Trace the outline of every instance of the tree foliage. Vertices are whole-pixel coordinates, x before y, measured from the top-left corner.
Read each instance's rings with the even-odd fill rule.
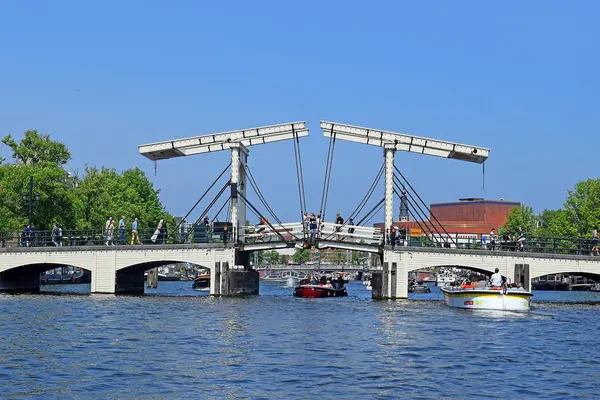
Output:
[[[296,264],[305,264],[309,261],[310,257],[310,253],[308,249],[296,249],[296,250],[292,257],[292,261]]]
[[[532,233],[536,226],[536,218],[532,208],[528,206],[522,205],[520,207],[516,207],[511,210],[507,217],[507,221],[505,225],[498,231],[503,234],[507,229],[510,230],[511,234],[515,234],[519,232],[521,227],[526,233]]]
[[[75,190],[79,201],[80,209],[77,224],[79,228],[87,228],[102,227],[109,216],[118,219],[123,214],[130,221],[138,217],[140,229],[156,226],[160,219],[171,219],[165,211],[158,197],[159,191],[154,189],[151,182],[147,178],[143,171],[138,168],[127,170],[120,174],[115,170],[106,168],[87,167],[83,178]]]
[[[590,179],[579,182],[575,185],[574,189],[569,191],[564,207],[568,219],[579,235],[589,236],[594,228],[600,220],[600,179]]]
[[[8,135],[1,141],[13,150],[13,158],[17,164],[31,165],[48,164],[53,164],[58,166],[66,164],[72,157],[66,146],[59,142],[51,140],[49,134],[40,134],[35,130],[27,130],[24,134],[23,138],[20,142],[16,142],[12,135]]]
[[[103,229],[104,223],[109,216],[119,219],[121,215],[127,216],[129,221],[136,217],[139,219],[139,228],[154,227],[161,218],[171,222],[172,218],[164,209],[158,197],[159,193],[141,170],[136,168],[119,173],[113,169],[90,167],[86,167],[84,178],[72,177],[63,167],[72,157],[65,145],[51,140],[49,135],[42,134],[30,129],[18,143],[10,134],[1,141],[13,150],[13,163],[0,164],[0,220],[2,229],[19,230],[28,222],[28,206],[23,194],[29,195],[30,175],[34,181],[33,193],[39,193],[39,200],[32,209],[32,222],[39,230],[49,229],[53,222],[57,222],[66,229]]]
[[[276,265],[280,263],[281,259],[279,254],[276,250],[272,250],[270,251],[266,251],[264,254],[265,261],[270,265]]]
[[[507,223],[500,230],[501,234],[508,228],[513,233],[517,233],[520,226],[527,231],[537,236],[554,237],[590,237],[594,227],[600,225],[600,179],[589,179],[578,183],[569,191],[563,208],[556,210],[545,210],[536,216],[530,207],[524,206],[514,209],[509,213]]]
[[[535,236],[552,237],[578,237],[578,232],[575,226],[570,221],[568,213],[562,209],[557,210],[544,210],[538,217],[539,226],[535,232]]]

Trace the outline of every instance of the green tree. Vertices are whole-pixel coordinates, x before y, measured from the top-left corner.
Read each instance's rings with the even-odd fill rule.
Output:
[[[533,233],[536,226],[536,218],[532,208],[528,206],[521,205],[520,207],[513,208],[510,212],[507,217],[507,221],[505,225],[499,229],[499,233],[504,233],[508,228],[513,235],[519,232],[520,228],[522,228],[528,233]]]
[[[66,164],[72,157],[66,146],[59,142],[51,140],[49,134],[40,134],[35,130],[28,130],[24,133],[24,137],[17,143],[10,134],[3,138],[2,142],[13,150],[13,158],[17,164],[34,165],[50,163],[58,166]]]
[[[164,209],[158,196],[159,191],[155,189],[150,181],[139,168],[129,169],[120,174],[116,170],[107,168],[86,167],[85,175],[75,190],[80,206],[77,227],[82,228],[103,228],[106,220],[110,215],[118,220],[121,215],[125,215],[129,223],[136,217],[139,222],[139,229],[143,230],[147,228],[154,229],[160,219],[166,220],[168,228],[174,228],[174,219]]]
[[[574,189],[569,191],[564,207],[567,217],[571,224],[579,235],[590,236],[592,231],[598,224],[600,220],[600,179],[590,179],[579,182],[575,185]]]
[[[296,249],[296,250],[292,257],[292,261],[296,264],[305,264],[309,261],[310,255],[310,253],[308,249]]]
[[[115,169],[87,167],[83,179],[70,176],[63,166],[70,160],[70,153],[64,144],[51,140],[49,135],[41,134],[33,130],[29,130],[18,143],[10,134],[1,141],[12,150],[13,163],[0,163],[0,223],[4,230],[21,230],[27,221],[28,209],[22,193],[29,193],[29,176],[34,178],[34,193],[39,193],[39,201],[33,209],[32,222],[40,230],[50,229],[52,222],[58,222],[64,229],[85,228],[103,229],[105,220],[110,216],[118,219],[122,215],[128,217],[127,223],[137,216],[139,220],[140,234],[145,227],[155,228],[161,218],[166,221],[169,229],[174,228],[174,219],[165,210],[158,197],[159,192],[141,170],[137,168],[127,170],[120,174]]]
[[[554,237],[577,237],[578,233],[574,224],[572,223],[566,210],[561,209],[557,210],[545,210],[538,216],[539,226],[535,232],[535,236]]]
[[[272,250],[267,252],[266,251],[265,258],[269,265],[275,265],[279,263],[280,259],[278,251]]]
[[[2,201],[0,205],[0,222],[4,229],[16,230],[22,228],[27,223],[28,208],[23,198],[23,193],[29,194],[29,180],[31,175],[34,179],[34,193],[39,193],[40,198],[32,212],[32,223],[40,229],[48,229],[54,221],[66,227],[75,226],[77,199],[69,189],[68,180],[68,173],[63,169],[63,165],[70,160],[70,154],[63,144],[50,140],[49,135],[38,134],[37,131],[31,130],[25,132],[23,139],[18,142],[10,135],[3,138],[2,142],[12,149],[13,164],[0,164],[0,186]]]
[[[362,252],[354,251],[353,251],[351,256],[352,264],[355,265],[360,265],[365,263],[366,261],[365,256]]]

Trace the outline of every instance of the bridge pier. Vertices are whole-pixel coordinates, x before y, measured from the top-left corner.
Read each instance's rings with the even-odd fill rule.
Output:
[[[211,277],[211,295],[220,296],[234,296],[259,295],[259,272],[249,268],[249,262],[248,253],[236,250],[230,260],[215,262],[214,271]]]
[[[373,273],[372,278],[372,299],[402,299],[408,297],[408,265],[406,255],[402,253],[383,249],[383,266],[382,270]]]

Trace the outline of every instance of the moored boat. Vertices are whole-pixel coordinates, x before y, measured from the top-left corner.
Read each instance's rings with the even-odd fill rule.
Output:
[[[467,309],[491,310],[514,311],[528,311],[530,308],[532,293],[522,288],[503,288],[499,287],[467,288],[447,286],[440,288],[444,296],[445,304],[452,307]]]
[[[445,274],[438,274],[437,278],[436,279],[436,286],[443,287],[447,285],[453,284],[456,280],[456,276],[453,274],[447,273],[443,273]]]
[[[408,288],[408,292],[411,293],[431,293],[431,290],[429,286],[420,281],[418,281],[410,284],[409,284]]]
[[[192,289],[202,291],[206,291],[210,290],[210,274],[202,274],[197,277],[193,280]]]

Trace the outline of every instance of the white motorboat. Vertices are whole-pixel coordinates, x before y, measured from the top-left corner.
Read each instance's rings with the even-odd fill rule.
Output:
[[[436,284],[436,286],[441,287],[443,287],[450,284],[450,283],[454,283],[456,280],[456,275],[452,274],[446,274],[441,274],[437,275]]]
[[[445,304],[449,306],[466,309],[485,310],[520,311],[529,311],[531,301],[532,293],[522,288],[508,288],[482,287],[470,288],[445,286],[440,288],[444,296]]]
[[[290,276],[286,279],[286,282],[285,287],[291,288],[292,287],[296,287],[298,284],[300,280],[298,277]]]

